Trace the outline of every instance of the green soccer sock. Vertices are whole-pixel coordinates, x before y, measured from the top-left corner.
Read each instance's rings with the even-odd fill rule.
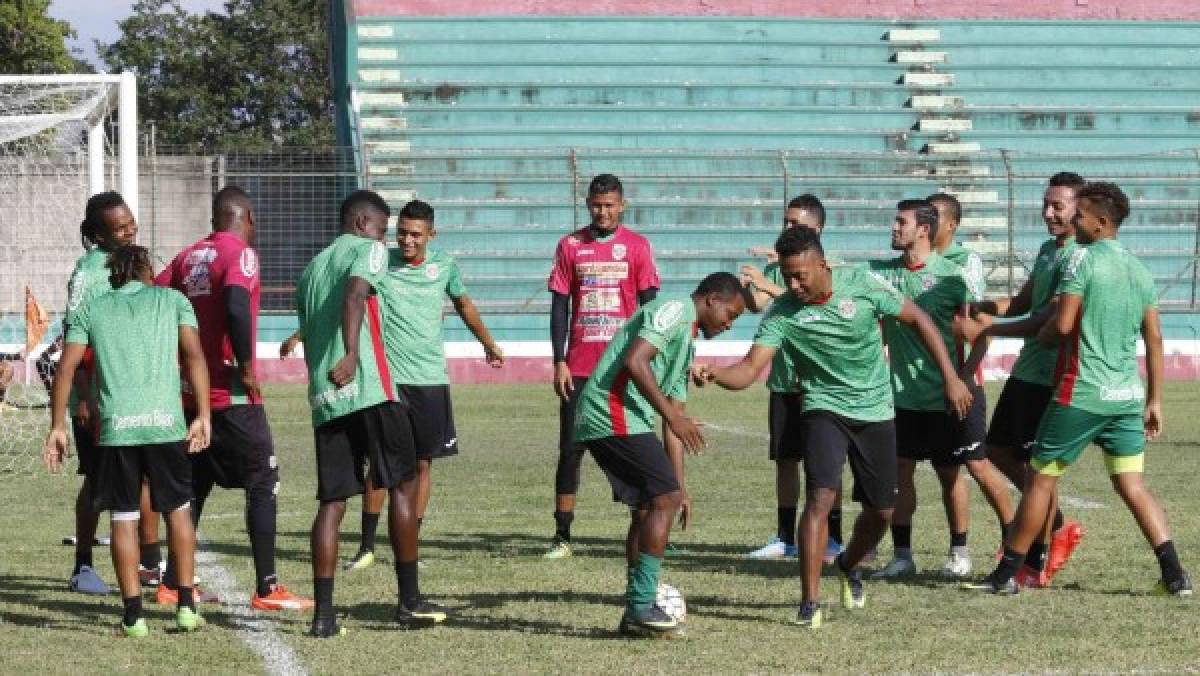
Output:
[[[628,567],[626,597],[627,607],[632,610],[642,610],[653,604],[657,597],[657,589],[661,571],[662,558],[640,552],[636,566]]]

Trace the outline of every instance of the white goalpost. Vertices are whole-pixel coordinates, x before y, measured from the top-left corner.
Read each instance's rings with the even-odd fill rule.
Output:
[[[107,190],[119,190],[136,218],[139,204],[136,78],[131,72],[115,75],[0,75],[0,355],[0,472],[22,471],[35,465],[48,424],[47,392],[37,371],[38,358],[61,333],[61,318],[66,302],[66,285],[75,260],[84,253],[78,231],[88,196]]]

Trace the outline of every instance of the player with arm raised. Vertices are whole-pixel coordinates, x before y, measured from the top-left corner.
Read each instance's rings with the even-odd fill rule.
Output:
[[[688,379],[697,331],[709,339],[727,330],[744,310],[744,290],[737,277],[729,273],[715,273],[705,278],[690,296],[663,296],[643,306],[617,331],[581,391],[575,418],[575,438],[588,448],[612,484],[614,499],[631,507],[631,520],[626,545],[627,570],[626,607],[618,631],[626,635],[667,636],[678,633],[678,623],[654,604],[663,558],[675,513],[681,509],[684,529],[691,519],[691,503],[684,482],[683,451],[698,453],[705,444],[695,421],[684,415]],[[660,415],[664,421],[665,446],[652,432]]]
[[[192,492],[190,454],[207,447],[211,435],[207,372],[191,305],[179,292],[152,286],[152,266],[145,248],[130,245],[116,249],[108,258],[112,291],[97,297],[78,310],[68,322],[65,347],[52,392],[52,428],[46,440],[45,461],[51,471],[59,471],[67,447],[66,416],[68,391],[87,347],[94,349],[97,377],[96,408],[99,424],[92,508],[110,512],[112,533],[111,549],[124,607],[122,630],[125,636],[144,637],[149,632],[142,614],[138,561],[139,556],[137,524],[143,481],[147,481],[154,510],[167,516],[170,555],[176,563],[179,584],[176,628],[188,632],[202,625],[193,597],[195,534],[189,506]],[[191,426],[186,426],[181,403],[179,362],[199,402]]]
[[[554,365],[554,389],[559,398],[559,455],[555,478],[555,536],[544,558],[559,559],[571,556],[570,538],[584,448],[571,437],[579,390],[592,372],[610,340],[624,323],[638,308],[654,299],[660,284],[649,241],[622,225],[622,217],[626,204],[621,181],[612,174],[600,174],[590,182],[586,203],[591,220],[588,226],[561,239],[557,246],[548,285],[552,296],[551,337]]]

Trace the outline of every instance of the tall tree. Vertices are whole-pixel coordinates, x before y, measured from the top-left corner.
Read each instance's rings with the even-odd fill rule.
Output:
[[[68,48],[66,41],[77,36],[69,23],[50,17],[47,12],[51,0],[3,0],[0,4],[0,74],[51,74],[91,72],[91,68],[79,58],[78,51]]]
[[[142,119],[155,121],[159,143],[211,147],[266,148],[283,145],[332,145],[334,141],[333,110],[329,76],[327,36],[328,3],[311,0],[226,0],[224,13],[190,14],[175,0],[139,0],[130,17],[118,23],[122,34],[115,43],[98,46],[104,60],[113,70],[132,70],[139,75],[139,105]]]

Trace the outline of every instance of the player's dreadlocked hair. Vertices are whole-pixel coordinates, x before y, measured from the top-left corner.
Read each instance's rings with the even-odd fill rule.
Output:
[[[143,270],[153,270],[149,253],[146,248],[135,245],[127,245],[118,248],[109,254],[107,258],[107,266],[110,270],[109,280],[113,289],[120,288],[129,282],[139,279]]]
[[[1077,191],[1077,199],[1081,200],[1087,200],[1091,206],[1104,214],[1113,224],[1115,228],[1119,228],[1130,212],[1129,200],[1123,191],[1115,184],[1108,182],[1089,182]]]
[[[93,248],[99,244],[101,234],[106,232],[106,226],[103,220],[103,213],[112,208],[126,205],[122,196],[113,190],[96,194],[90,197],[85,208],[85,218],[81,223],[80,228],[81,242],[84,248]]]

